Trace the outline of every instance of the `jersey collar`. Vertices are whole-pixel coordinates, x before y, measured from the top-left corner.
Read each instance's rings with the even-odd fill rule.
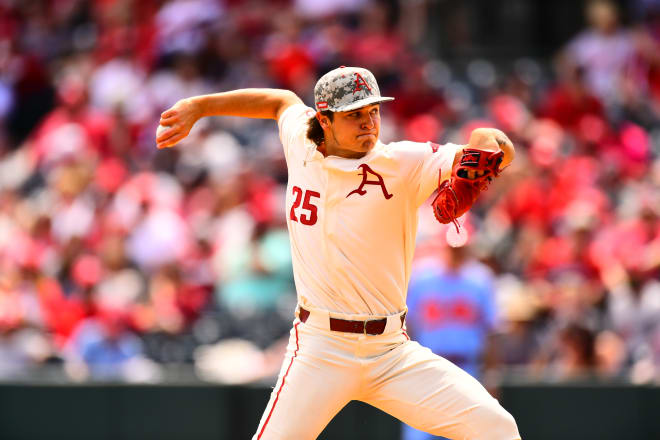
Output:
[[[329,156],[325,157],[322,153],[318,151],[317,146],[314,142],[308,140],[306,146],[305,145],[306,151],[304,162],[305,166],[308,162],[312,162],[318,160],[330,160],[353,161],[367,161],[377,153],[377,152],[381,150],[384,144],[378,139],[375,146],[363,157],[358,159],[354,159],[344,158],[336,156]]]

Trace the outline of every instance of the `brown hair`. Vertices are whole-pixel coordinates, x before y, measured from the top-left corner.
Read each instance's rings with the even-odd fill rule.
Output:
[[[324,133],[322,128],[315,115],[308,120],[308,127],[306,135],[309,140],[313,141],[319,147],[324,141]],[[320,112],[322,116],[326,116],[333,122],[334,112],[327,110]]]

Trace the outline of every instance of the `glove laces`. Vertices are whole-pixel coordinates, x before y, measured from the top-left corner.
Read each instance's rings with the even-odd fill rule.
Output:
[[[449,204],[449,203],[442,204],[439,206],[436,205],[436,209],[440,208],[439,209],[442,218],[450,218],[456,229],[456,233],[460,233],[460,224],[457,219],[456,214],[456,206],[458,203],[458,199],[456,194],[454,190],[451,186],[448,186],[449,191],[450,190],[453,197],[453,203]],[[436,217],[439,221],[440,218],[436,212]]]

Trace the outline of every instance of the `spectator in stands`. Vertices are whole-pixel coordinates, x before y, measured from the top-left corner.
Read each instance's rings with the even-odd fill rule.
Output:
[[[76,379],[92,378],[98,380],[131,380],[130,366],[132,361],[141,357],[142,345],[139,339],[128,330],[125,316],[120,311],[112,310],[101,310],[98,314],[81,322],[74,332],[66,350],[70,370]]]
[[[443,264],[429,259],[417,262],[410,279],[407,301],[409,307],[407,322],[411,336],[421,344],[429,348],[435,353],[452,362],[475,377],[479,377],[482,358],[488,337],[495,324],[496,315],[493,276],[488,268],[471,258],[467,247],[447,247],[447,261]],[[404,438],[408,440],[434,438],[429,435],[406,426],[404,430]]]
[[[583,69],[585,82],[589,90],[597,96],[607,106],[611,107],[621,103],[620,91],[624,77],[628,74],[632,66],[634,51],[634,44],[629,31],[621,27],[618,6],[612,0],[591,0],[587,3],[585,13],[590,28],[583,31],[567,44],[561,55],[559,68],[561,75],[565,74],[570,75],[577,69]]]

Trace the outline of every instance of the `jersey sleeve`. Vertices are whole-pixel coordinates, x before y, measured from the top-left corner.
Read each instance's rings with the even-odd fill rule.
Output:
[[[278,121],[279,134],[284,150],[285,157],[288,161],[291,152],[298,148],[302,149],[305,146],[307,129],[308,127],[307,122],[316,112],[309,107],[303,104],[295,104],[288,107],[281,115]]]
[[[429,142],[422,144],[417,144],[421,147],[419,162],[415,170],[414,175],[413,186],[416,190],[415,194],[417,206],[421,206],[428,197],[438,188],[440,173],[442,174],[442,181],[446,180],[450,178],[455,155],[457,150],[461,146],[450,143],[440,145]]]

